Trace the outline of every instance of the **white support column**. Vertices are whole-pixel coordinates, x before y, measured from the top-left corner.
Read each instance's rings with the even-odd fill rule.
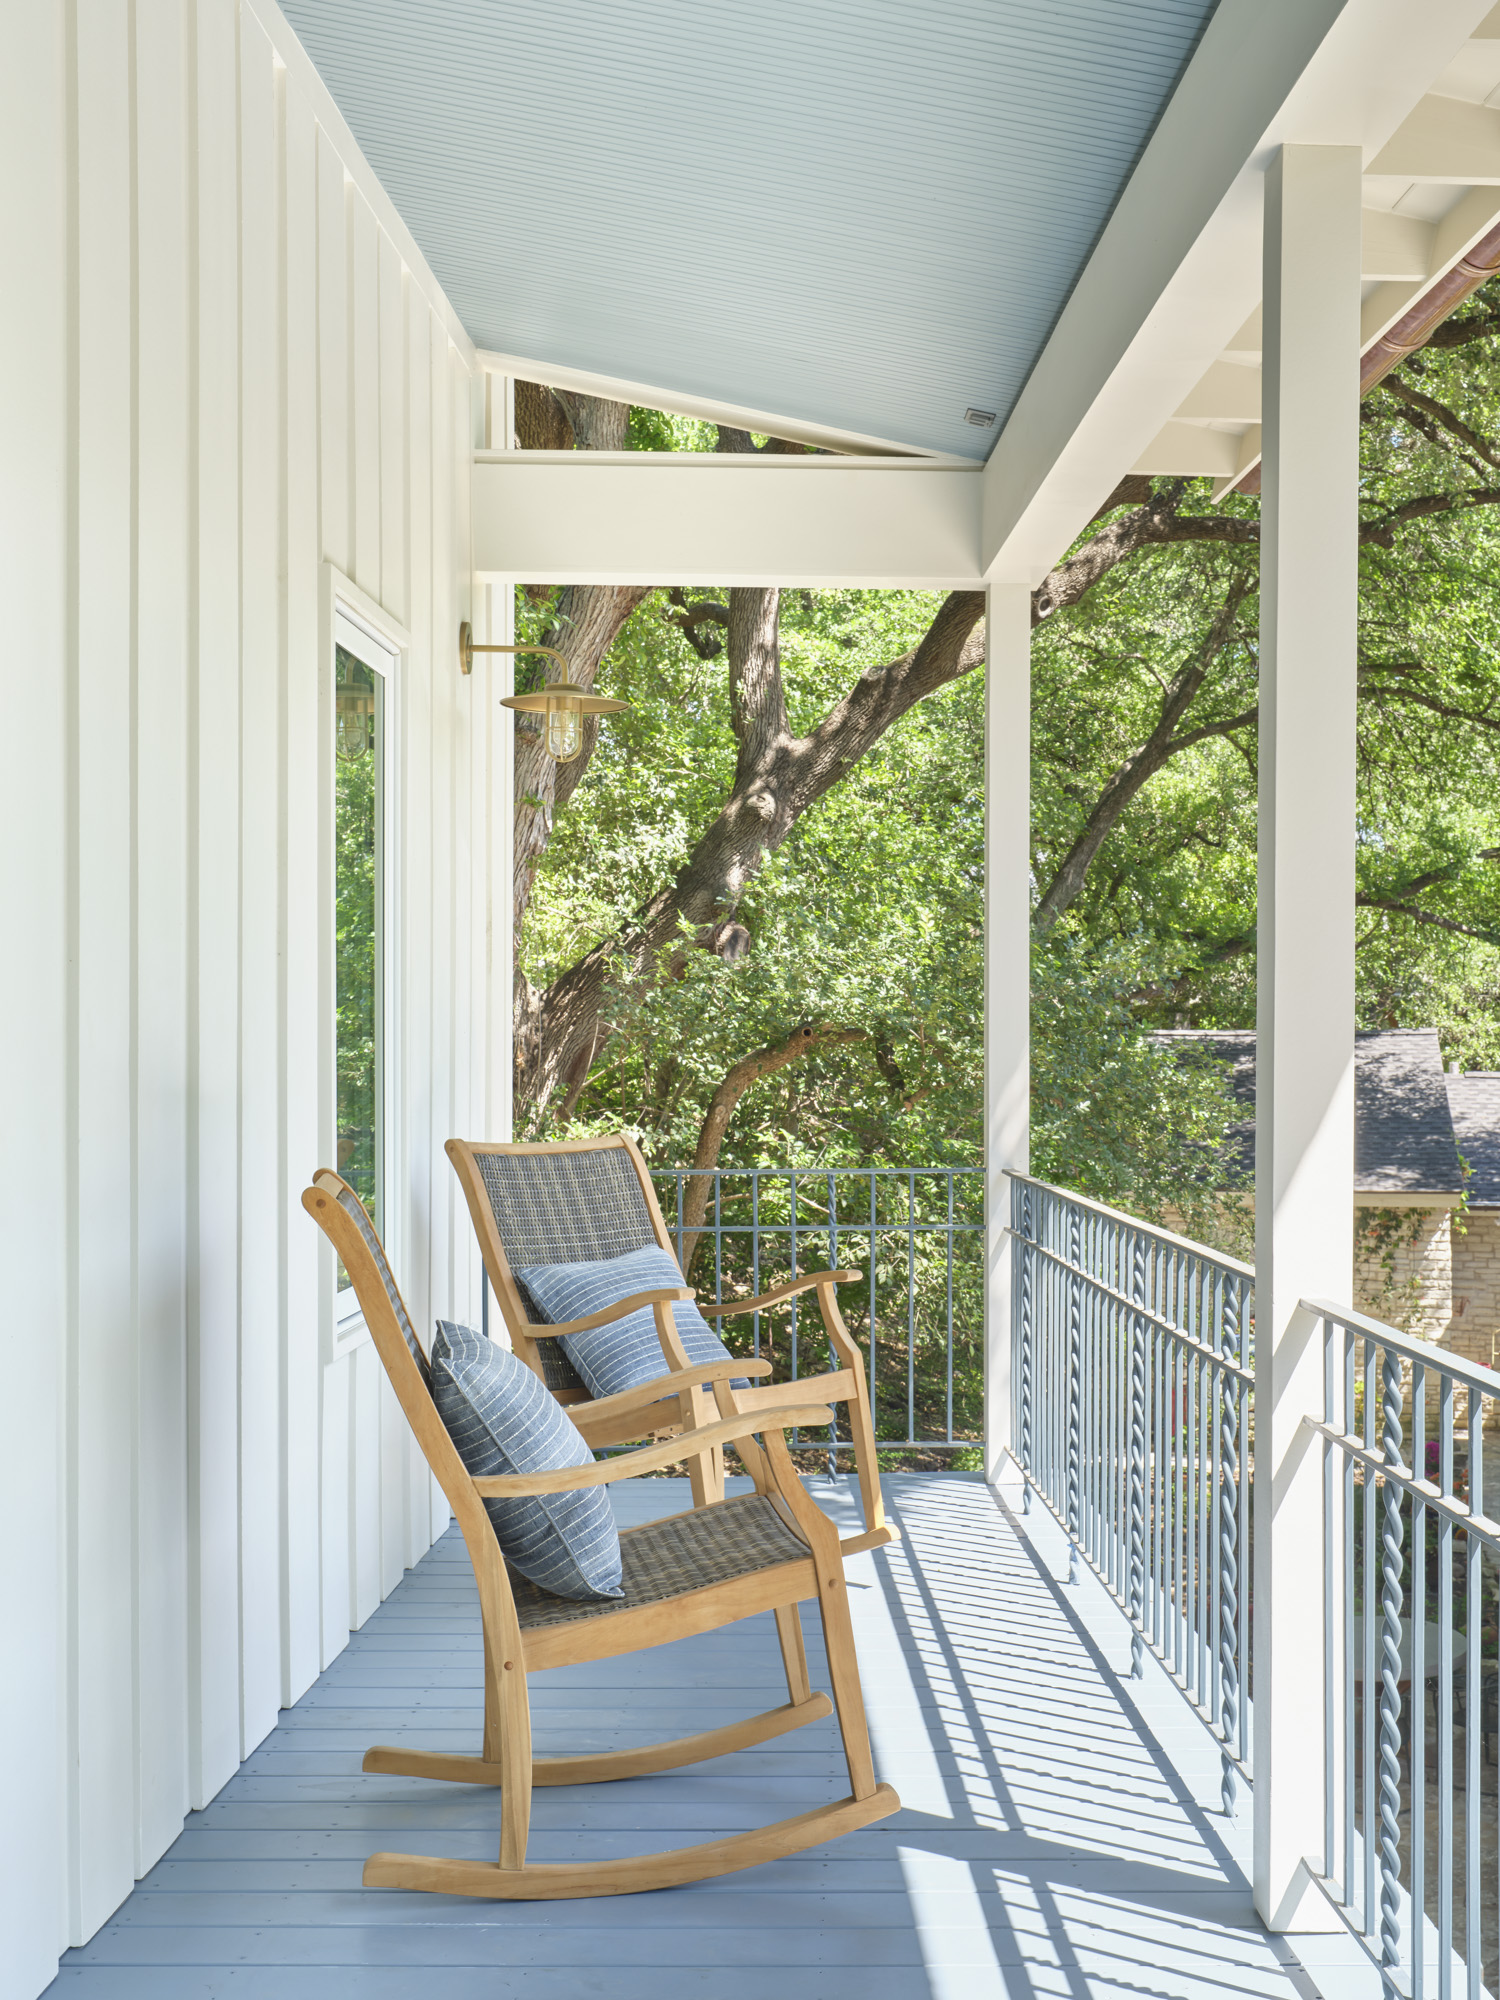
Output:
[[[1030,590],[1022,580],[992,583],[987,593],[985,761],[985,1114],[986,1220],[985,1359],[985,1474],[996,1483],[1007,1467],[1011,1444],[1011,1247],[1007,1233],[1011,1173],[1029,1169],[1030,727]]]
[[[1270,168],[1266,183],[1259,764],[1256,1406],[1254,1601],[1254,1863],[1256,1908],[1273,1929],[1328,1929],[1332,1922],[1302,1863],[1322,1868],[1324,1756],[1322,1647],[1324,1587],[1320,1455],[1301,1419],[1322,1412],[1322,1359],[1314,1321],[1297,1304],[1312,1295],[1348,1300],[1352,1278],[1356,609],[1361,152],[1354,146],[1286,146]]]

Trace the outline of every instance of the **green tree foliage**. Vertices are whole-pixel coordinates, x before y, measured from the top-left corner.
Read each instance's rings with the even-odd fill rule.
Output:
[[[1162,1057],[1142,1033],[1153,1026],[1249,1027],[1254,1018],[1258,502],[1237,497],[1213,506],[1206,481],[1127,481],[1036,595],[1033,786],[1035,1169],[1048,1177],[1147,1212],[1195,1211],[1231,1108],[1218,1078]],[[768,856],[727,918],[746,935],[732,952],[688,938],[645,979],[621,966],[586,1080],[542,1115],[587,1130],[626,1125],[661,1163],[690,1161],[717,1091],[751,1052],[783,1050],[799,1024],[815,1029],[804,1056],[767,1069],[739,1098],[723,1138],[722,1162],[972,1164],[981,1148],[982,674],[968,671],[902,714]],[[1450,1061],[1500,1068],[1500,286],[1367,397],[1363,405],[1359,633],[1358,1011],[1362,1025],[1437,1026]],[[728,794],[737,762],[714,592],[654,592],[632,610],[605,658],[600,684],[634,706],[609,727],[551,826],[521,938],[525,974],[544,993],[602,941],[627,939],[640,910],[679,872]],[[923,639],[941,602],[914,592],[822,592],[785,595],[779,632],[790,728],[811,729],[857,681]],[[633,448],[712,449],[708,427],[637,410],[629,421]],[[536,591],[520,607],[530,637],[547,630],[557,601]]]
[[[720,1158],[723,1165],[974,1165],[981,1150],[982,1015],[983,675],[967,677],[902,717],[852,775],[802,818],[761,871],[737,912],[754,945],[736,961],[689,948],[642,993],[621,979],[607,1013],[612,1032],[567,1130],[631,1129],[660,1163],[690,1162],[708,1102],[730,1067],[751,1050],[780,1042],[802,1021],[858,1031],[754,1086],[735,1115]],[[587,776],[554,829],[523,941],[527,976],[543,986],[599,938],[613,933],[679,865],[726,789],[735,764],[720,661],[702,659],[687,643],[662,594],[636,612],[610,655],[610,688],[633,705],[601,738]],[[1107,1198],[1132,1190],[1153,1202],[1190,1200],[1201,1179],[1201,1147],[1217,1140],[1229,1113],[1218,1078],[1188,1072],[1143,1041],[1127,996],[1153,975],[1151,956],[1112,941],[1097,954],[1072,937],[1040,940],[1036,948],[1037,1170]],[[793,728],[811,727],[855,675],[918,641],[938,601],[918,592],[801,593],[782,603],[782,654]]]
[[[336,1065],[338,1168],[373,1210],[377,1207],[376,1115],[377,879],[377,760],[374,751],[335,759],[335,915]]]

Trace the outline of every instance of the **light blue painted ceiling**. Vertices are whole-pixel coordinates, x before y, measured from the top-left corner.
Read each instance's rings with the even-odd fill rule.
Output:
[[[1211,0],[605,0],[282,0],[284,10],[476,344],[963,456],[984,457],[1001,429],[975,430],[967,406],[1007,413],[1215,3]]]

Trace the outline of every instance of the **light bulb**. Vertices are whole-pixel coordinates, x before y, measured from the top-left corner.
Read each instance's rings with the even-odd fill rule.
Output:
[[[568,706],[550,705],[548,710],[547,745],[549,754],[558,762],[571,761],[579,755],[582,747],[582,718],[577,708],[571,702]]]

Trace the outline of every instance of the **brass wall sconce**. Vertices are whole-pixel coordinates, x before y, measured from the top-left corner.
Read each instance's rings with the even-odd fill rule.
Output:
[[[464,621],[460,627],[459,647],[461,673],[472,673],[473,658],[476,653],[540,653],[557,662],[562,676],[537,692],[502,699],[501,705],[520,712],[546,715],[546,748],[557,762],[573,761],[583,749],[583,716],[625,711],[630,705],[620,700],[598,696],[570,681],[567,661],[555,649],[531,645],[478,644],[473,641],[470,622]]]

